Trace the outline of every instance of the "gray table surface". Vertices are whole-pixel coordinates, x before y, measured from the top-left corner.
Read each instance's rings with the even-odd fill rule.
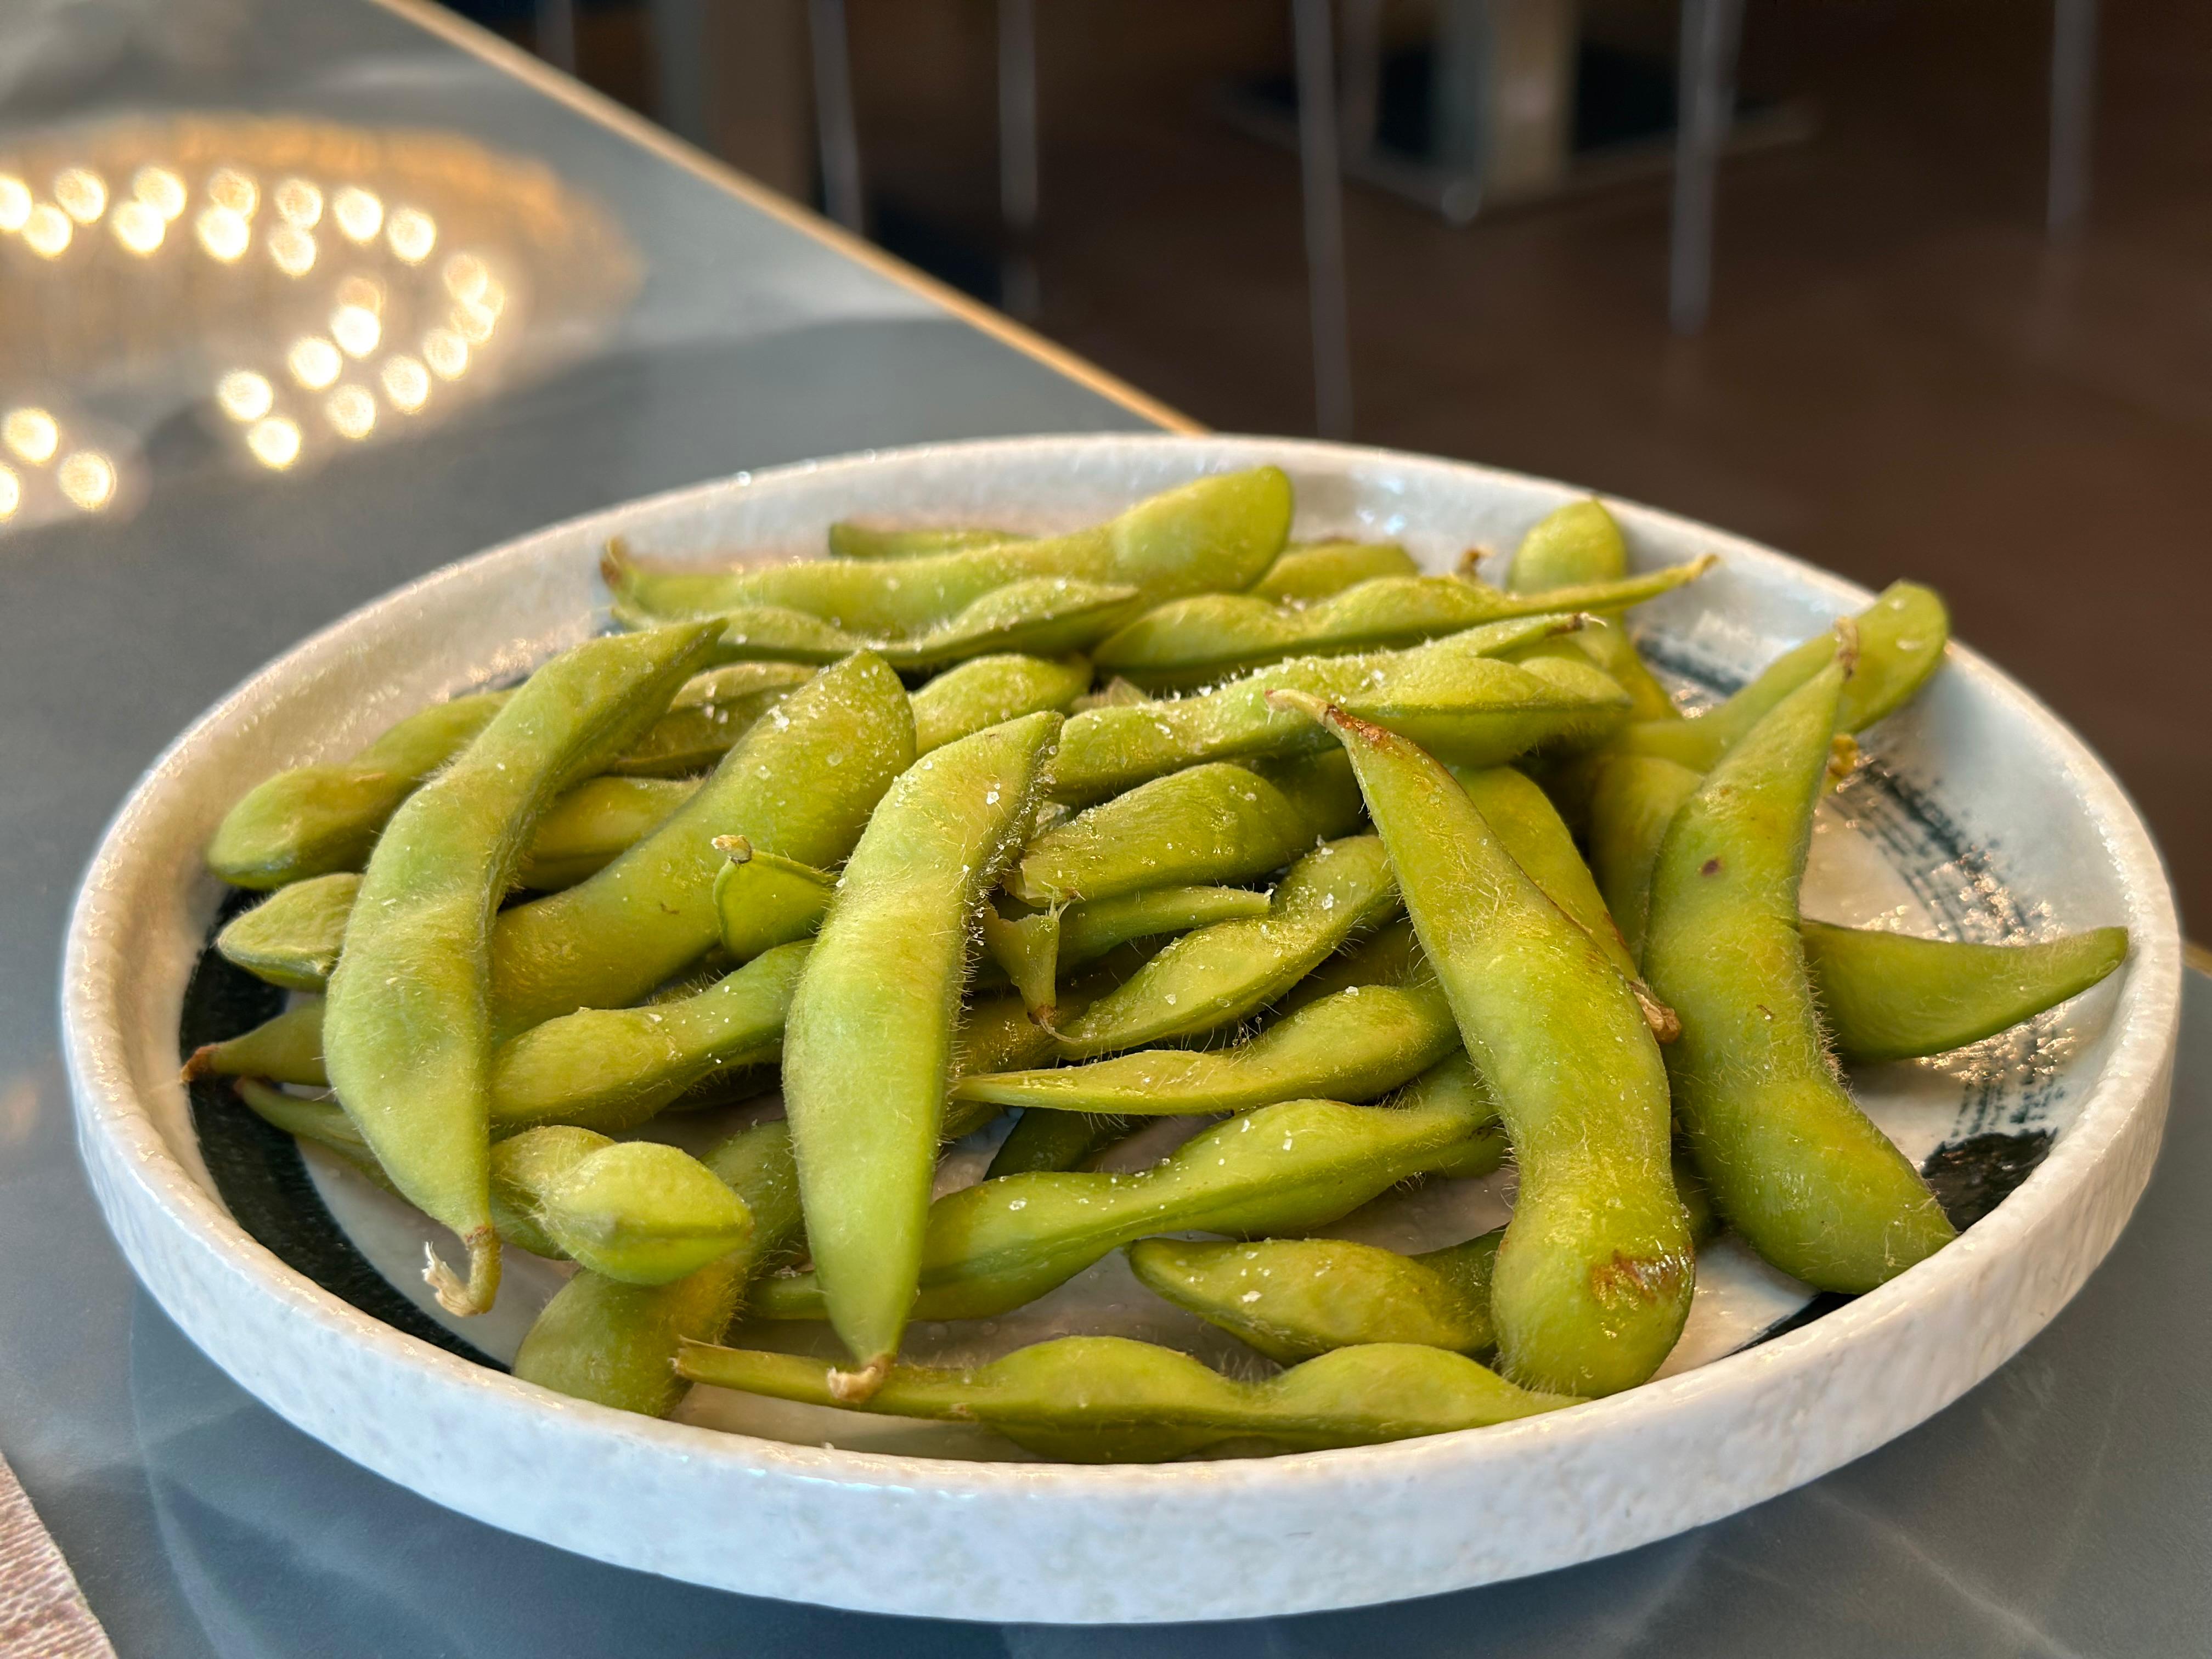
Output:
[[[123,1655],[677,1656],[725,1652],[1295,1654],[1377,1645],[1409,1654],[2185,1654],[2212,1646],[2212,1302],[2202,1291],[2212,1176],[2212,980],[2191,975],[2174,1116],[2163,1162],[2135,1222],[2076,1302],[1994,1378],[1915,1432],[1828,1479],[1723,1522],[1613,1559],[1530,1581],[1380,1609],[1194,1630],[1078,1632],[896,1621],[730,1596],[600,1565],[459,1519],[349,1464],[281,1422],[217,1372],[135,1285],[94,1211],[77,1164],[52,1009],[70,895],[101,824],[139,770],[195,713],[291,641],[398,582],[508,535],[603,504],[731,471],[872,446],[1012,432],[1139,428],[1160,412],[947,310],[933,296],[501,65],[360,0],[120,0],[99,7],[0,0],[0,144],[113,113],[193,108],[308,112],[333,120],[446,129],[543,161],[613,207],[645,269],[638,301],[590,354],[419,439],[366,449],[313,475],[251,477],[191,453],[156,459],[147,507],[126,522],[63,525],[0,538],[0,1442]],[[25,46],[80,24],[69,76],[23,76]]]

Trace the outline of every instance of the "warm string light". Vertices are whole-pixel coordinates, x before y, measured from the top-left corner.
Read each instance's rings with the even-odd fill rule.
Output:
[[[33,405],[14,409],[0,418],[0,440],[21,459],[34,465],[43,465],[52,459],[59,445],[61,434],[58,423],[47,410]]]
[[[65,497],[83,512],[102,511],[114,498],[118,479],[114,463],[103,453],[88,450],[73,453],[64,459],[56,471],[57,482]]]
[[[430,368],[441,378],[449,380],[458,379],[467,369],[470,356],[469,343],[457,333],[448,329],[439,328],[428,331],[422,338],[422,354]]]
[[[40,257],[51,259],[58,258],[70,246],[75,228],[69,216],[58,208],[50,204],[40,203],[30,210],[21,234],[27,246]]]
[[[167,222],[173,222],[182,215],[188,199],[183,181],[174,172],[155,164],[140,167],[131,179],[133,197],[154,210]]]
[[[428,399],[431,384],[428,372],[421,362],[410,356],[401,355],[390,357],[382,367],[380,377],[387,398],[395,409],[409,413],[418,411]]]
[[[399,207],[392,213],[386,232],[387,242],[395,256],[406,264],[418,264],[430,254],[437,240],[437,228],[434,220],[426,213],[410,207]]]
[[[321,391],[334,383],[343,367],[343,360],[336,346],[320,336],[308,336],[295,342],[287,354],[287,366],[294,379],[302,386],[309,390]]]
[[[270,413],[275,399],[274,387],[265,377],[252,370],[234,370],[222,376],[216,384],[216,395],[218,404],[229,416],[242,422],[255,421]]]
[[[25,228],[33,207],[34,199],[25,181],[15,176],[0,174],[0,233],[16,234]]]
[[[325,413],[333,428],[343,438],[356,441],[367,438],[374,428],[377,412],[375,400],[365,387],[349,383],[338,388],[325,401]]]
[[[204,251],[212,258],[223,264],[233,264],[245,252],[250,240],[250,226],[246,217],[234,210],[220,204],[204,209],[195,220],[195,234]]]
[[[381,323],[374,312],[360,304],[341,304],[332,312],[328,325],[331,335],[348,355],[357,359],[366,357],[375,349],[381,337]]]
[[[384,210],[380,198],[360,186],[348,185],[337,191],[331,201],[331,210],[343,234],[355,242],[366,244],[376,235],[383,222]]]
[[[21,487],[20,480],[13,470],[4,465],[0,465],[0,522],[12,518],[20,505],[21,498]]]
[[[301,442],[299,427],[287,417],[273,416],[256,422],[246,432],[246,446],[257,459],[273,471],[287,468],[298,458]]]
[[[53,196],[63,210],[81,226],[95,222],[106,210],[109,196],[106,184],[98,173],[84,167],[68,167],[58,173],[53,181]]]
[[[206,193],[210,203],[249,221],[258,210],[259,187],[250,174],[234,167],[222,167],[211,173],[207,180]]]
[[[127,252],[140,257],[148,257],[158,250],[166,236],[167,222],[155,207],[134,197],[119,204],[110,218],[110,228],[116,240]]]
[[[273,198],[277,213],[289,223],[303,230],[311,230],[319,224],[323,216],[325,203],[322,191],[311,181],[298,178],[289,178],[280,182],[275,188]]]

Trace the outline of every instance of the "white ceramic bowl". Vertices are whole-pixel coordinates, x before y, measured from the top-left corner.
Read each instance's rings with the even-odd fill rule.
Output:
[[[1918,1423],[1992,1371],[2057,1313],[2104,1255],[2136,1202],[2158,1149],[2177,1031],[2181,957],[2174,908],[2156,851],[2129,800],[2081,741],[2010,680],[1962,648],[1915,706],[1879,732],[1872,748],[1944,846],[1905,848],[1879,811],[1856,832],[1911,864],[1902,888],[1832,878],[1828,915],[1850,921],[1881,913],[1972,933],[2125,923],[2135,949],[2115,980],[2047,1021],[2023,1071],[2019,1052],[1942,1073],[1952,1115],[1917,1122],[1929,1145],[1989,1123],[1991,1103],[2057,1137],[2040,1167],[1957,1243],[1887,1286],[1774,1340],[1601,1402],[1520,1423],[1383,1446],[1262,1459],[1112,1468],[967,1461],[836,1449],[638,1419],[556,1396],[403,1334],[327,1293],[252,1241],[216,1195],[177,1076],[180,997],[221,895],[198,856],[224,808],[272,769],[349,751],[401,713],[465,686],[517,672],[595,626],[597,550],[617,529],[646,554],[815,546],[828,520],[856,513],[1048,528],[1090,520],[1199,472],[1274,460],[1297,480],[1299,532],[1396,536],[1438,568],[1471,543],[1501,548],[1571,492],[1563,486],[1459,464],[1349,447],[1269,440],[1099,437],[994,441],[858,456],[708,484],[545,531],[434,574],[343,620],[256,675],[179,738],[131,793],[89,866],[68,937],[62,1008],[84,1157],[110,1225],[153,1296],[216,1363],[289,1420],[369,1468],[457,1510],[588,1555],[712,1586],[846,1607],[992,1620],[1174,1620],[1285,1613],[1430,1594],[1583,1561],[1719,1517],[1831,1470]],[[1781,555],[1664,514],[1617,503],[1639,565],[1720,552],[1723,569],[1640,614],[1672,659],[1740,674],[1867,596]]]

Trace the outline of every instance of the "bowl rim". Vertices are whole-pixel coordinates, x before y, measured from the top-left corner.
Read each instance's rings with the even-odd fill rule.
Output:
[[[2022,1184],[1952,1246],[1880,1288],[1801,1328],[1697,1368],[1568,1410],[1508,1423],[1385,1443],[1241,1460],[1118,1466],[975,1461],[823,1448],[642,1417],[570,1398],[468,1361],[376,1320],[309,1280],[252,1238],[170,1150],[142,1098],[118,1085],[131,1069],[97,940],[119,920],[108,908],[146,855],[131,832],[204,745],[244,710],[346,649],[349,635],[379,611],[434,604],[442,588],[532,562],[548,542],[581,539],[696,510],[739,492],[799,479],[950,456],[1033,456],[1111,448],[1188,453],[1195,472],[1267,461],[1337,475],[1364,469],[1443,469],[1475,483],[1589,494],[1570,484],[1502,469],[1370,447],[1260,436],[1098,434],[990,439],[882,449],[734,474],[621,503],[510,539],[384,593],[321,629],[249,676],[185,729],[143,773],[103,830],[72,903],[60,984],[64,1050],[87,1163],[103,1142],[148,1198],[227,1268],[324,1334],[532,1418],[569,1419],[594,1433],[747,1471],[844,1486],[896,1487],[961,1498],[1009,1493],[1073,1498],[1149,1493],[1202,1483],[1215,1493],[1409,1476],[1445,1462],[1498,1463],[1537,1444],[1601,1442],[1636,1423],[1767,1389],[1780,1376],[1819,1370],[1834,1354],[1974,1279],[1986,1259],[2022,1248],[2032,1236],[2058,1223],[2065,1206],[2154,1095],[2178,1033],[2183,951],[2171,887],[2157,848],[2126,792],[2073,729],[1981,654],[1953,641],[1950,667],[2045,732],[2106,843],[2129,896],[2131,951],[2112,1017],[2113,1043],[2073,1123]],[[1678,514],[1601,494],[1630,525],[1699,539],[1729,562],[1779,568],[1840,610],[1868,603],[1866,589],[1775,550]],[[1977,1367],[1972,1385],[2025,1342],[2033,1328]],[[2096,1263],[2077,1263],[2048,1320]]]

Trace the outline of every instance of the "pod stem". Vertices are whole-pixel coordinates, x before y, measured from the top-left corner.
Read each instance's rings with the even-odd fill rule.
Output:
[[[214,1067],[214,1057],[220,1044],[205,1044],[196,1048],[185,1062],[180,1072],[180,1080],[187,1085],[211,1073]]]
[[[841,1405],[859,1406],[872,1399],[887,1380],[892,1363],[891,1356],[886,1354],[875,1357],[857,1370],[830,1370],[826,1383],[830,1392]]]
[[[489,1311],[495,1301],[501,1278],[500,1241],[489,1224],[473,1229],[463,1237],[469,1256],[469,1278],[464,1282],[438,1255],[434,1248],[426,1243],[423,1276],[442,1309],[459,1317],[471,1317]]]
[[[1680,1020],[1674,1010],[1658,998],[1640,977],[1626,981],[1648,1026],[1657,1042],[1663,1044],[1675,1042],[1682,1035]]]
[[[715,836],[710,844],[717,850],[724,854],[732,864],[744,864],[750,861],[754,855],[754,848],[749,838],[742,835],[732,834]]]

